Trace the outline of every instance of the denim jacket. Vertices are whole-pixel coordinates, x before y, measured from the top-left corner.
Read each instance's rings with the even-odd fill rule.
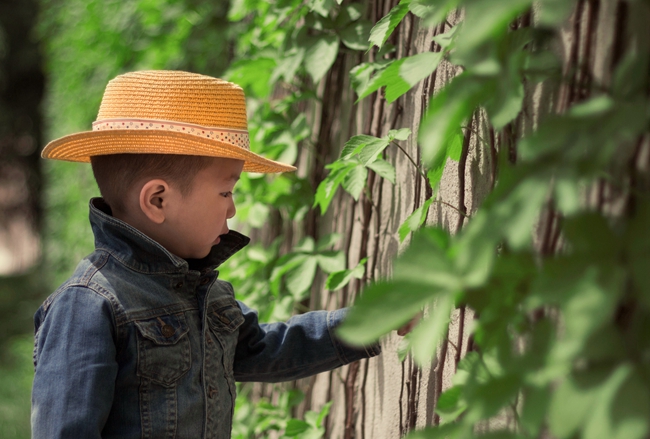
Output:
[[[229,438],[236,392],[235,381],[285,381],[313,375],[379,353],[378,347],[360,349],[347,347],[335,338],[332,332],[345,315],[345,310],[311,312],[294,317],[285,323],[259,324],[256,312],[235,300],[232,285],[218,278],[217,267],[249,242],[247,237],[231,230],[204,260],[185,260],[177,257],[134,228],[110,215],[110,208],[100,199],[92,199],[90,209],[90,220],[95,237],[96,251],[81,261],[73,275],[42,304],[35,316],[34,380],[32,398],[32,437],[49,439],[138,438]]]

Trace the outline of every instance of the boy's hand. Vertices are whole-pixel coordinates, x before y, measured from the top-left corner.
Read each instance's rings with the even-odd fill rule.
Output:
[[[397,334],[400,336],[404,336],[412,331],[412,330],[417,324],[421,318],[422,317],[421,313],[419,313],[415,316],[408,322],[397,330]]]

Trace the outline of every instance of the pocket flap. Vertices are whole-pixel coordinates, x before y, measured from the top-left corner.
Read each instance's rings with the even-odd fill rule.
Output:
[[[243,324],[244,320],[243,313],[235,301],[230,298],[224,298],[210,305],[208,313],[208,318],[210,326],[214,330],[222,332],[234,332],[237,328]]]
[[[159,345],[172,345],[177,343],[189,330],[183,314],[171,315],[162,316],[147,320],[141,321],[136,321],[135,323],[141,335]]]

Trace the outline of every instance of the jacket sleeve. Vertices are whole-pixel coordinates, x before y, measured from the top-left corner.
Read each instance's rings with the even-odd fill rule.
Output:
[[[99,439],[112,405],[117,370],[114,323],[110,302],[98,293],[86,287],[68,287],[55,295],[38,310],[35,318],[36,330],[34,356],[35,374],[32,393],[32,439],[57,439],[70,438]]]
[[[239,381],[251,381],[270,382],[287,381],[305,377],[333,369],[358,360],[378,355],[382,349],[377,345],[361,348],[347,346],[335,337],[334,330],[342,321],[347,313],[347,308],[334,311],[313,311],[293,317],[285,323],[259,324],[257,312],[238,302],[244,316],[244,322],[240,327],[239,337],[234,360],[234,378]]]

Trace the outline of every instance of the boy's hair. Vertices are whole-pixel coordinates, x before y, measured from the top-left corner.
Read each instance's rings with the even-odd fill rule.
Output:
[[[159,154],[114,154],[90,157],[93,173],[101,194],[104,199],[114,212],[126,212],[125,198],[128,192],[138,181],[160,178],[179,189],[182,195],[188,195],[191,191],[193,180],[197,173],[211,164],[214,159],[212,157],[185,155]]]

